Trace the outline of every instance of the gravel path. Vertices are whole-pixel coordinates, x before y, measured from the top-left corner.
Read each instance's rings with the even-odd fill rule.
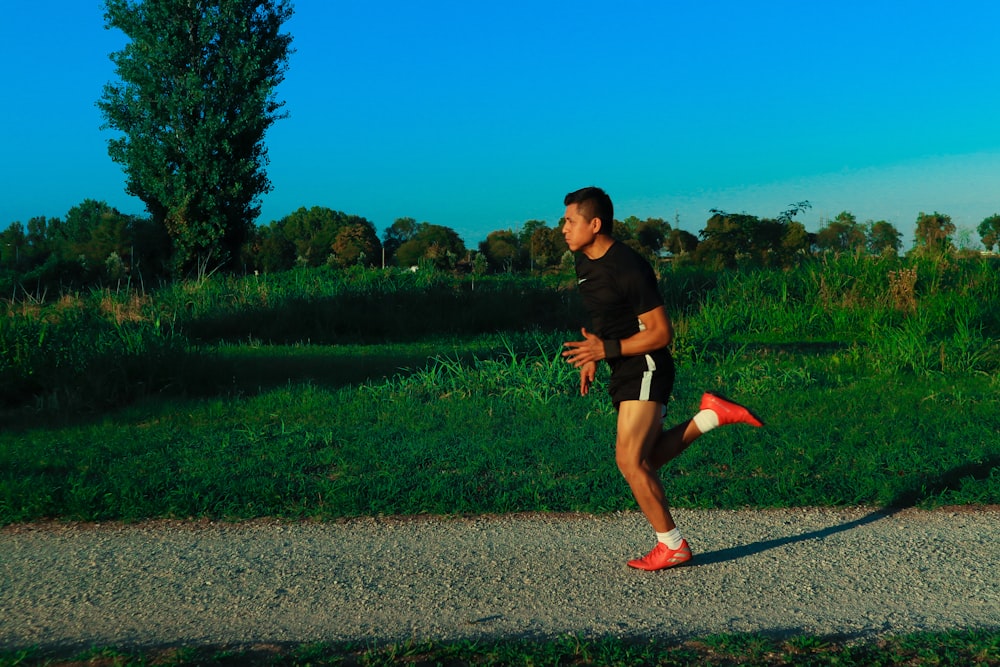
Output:
[[[623,562],[651,548],[651,534],[641,515],[573,516],[544,515],[412,520],[368,519],[333,524],[256,522],[236,524],[158,522],[138,525],[28,525],[0,529],[0,647],[7,650],[35,646],[47,651],[101,646],[129,648],[175,645],[254,645],[372,638],[377,640],[542,637],[566,633],[596,636],[687,638],[716,633],[818,634],[865,640],[888,633],[965,628],[1000,629],[1000,507],[965,510],[881,512],[864,508],[751,511],[675,511],[675,515],[696,554],[692,565],[655,573],[630,570]]]

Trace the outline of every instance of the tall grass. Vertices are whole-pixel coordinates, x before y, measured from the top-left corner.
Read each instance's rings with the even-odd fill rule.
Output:
[[[214,344],[373,344],[414,341],[446,335],[458,338],[498,332],[549,332],[575,328],[586,322],[577,294],[565,277],[494,276],[474,281],[430,272],[301,269],[271,276],[220,277],[168,286],[152,293],[102,290],[64,297],[52,304],[5,303],[0,314],[0,405],[90,409],[165,390],[183,394],[217,383],[205,376],[204,350]],[[676,325],[675,351],[680,362],[722,363],[728,357],[763,349],[839,349],[842,358],[869,372],[927,374],[995,373],[1000,367],[1000,265],[979,260],[904,261],[898,258],[846,255],[807,262],[797,269],[707,273],[696,266],[662,270],[661,289]]]
[[[50,411],[85,406],[92,408],[125,402],[139,395],[157,391],[170,384],[190,358],[187,342],[176,334],[171,322],[162,318],[149,307],[148,298],[133,292],[117,295],[105,290],[83,296],[69,295],[50,306],[42,307],[32,304],[8,305],[6,312],[0,314],[0,405],[30,405]]]
[[[848,255],[821,259],[793,271],[759,270],[721,274],[716,288],[707,294],[700,310],[679,320],[681,355],[705,360],[715,352],[729,353],[739,345],[796,346],[826,345],[854,349],[856,361],[873,372],[944,373],[993,372],[1000,368],[1000,270],[997,264],[978,260],[904,263],[900,258]]]

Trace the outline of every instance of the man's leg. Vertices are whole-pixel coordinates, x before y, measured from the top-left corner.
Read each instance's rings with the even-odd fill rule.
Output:
[[[642,511],[657,534],[657,545],[645,556],[628,561],[630,567],[645,570],[659,570],[679,565],[690,560],[692,556],[687,542],[682,538],[670,513],[658,474],[650,465],[649,456],[661,435],[662,404],[646,401],[624,401],[619,404],[618,437],[616,444],[616,459],[619,468],[629,485]]]
[[[705,393],[702,397],[699,413],[695,417],[661,433],[648,455],[648,463],[652,470],[657,471],[664,465],[681,453],[702,434],[720,425],[743,423],[758,427],[762,426],[762,422],[743,406],[711,393]]]
[[[653,401],[624,401],[619,404],[616,446],[616,462],[646,518],[657,532],[666,532],[676,527],[668,508],[660,479],[647,459],[661,434],[661,417],[662,405]]]
[[[647,459],[649,467],[656,472],[668,462],[680,454],[702,434],[693,420],[688,420],[667,430],[661,432],[650,451]]]
[[[759,419],[742,406],[707,392],[702,398],[700,410],[693,418],[665,431],[660,431],[662,407],[659,403],[636,401],[623,401],[619,406],[616,458],[619,468],[626,479],[641,509],[657,533],[658,544],[644,557],[628,561],[629,566],[645,570],[658,570],[680,565],[692,559],[690,547],[677,530],[667,505],[658,471],[664,464],[677,456],[701,435],[720,425],[736,423],[746,423],[758,427],[762,425]]]

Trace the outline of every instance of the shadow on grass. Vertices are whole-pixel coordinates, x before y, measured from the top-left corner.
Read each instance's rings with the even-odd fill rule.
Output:
[[[328,389],[336,389],[364,383],[379,383],[400,375],[406,375],[433,366],[437,358],[472,365],[478,360],[501,358],[509,353],[491,340],[476,344],[460,347],[447,342],[399,346],[321,346],[309,348],[282,346],[253,349],[234,349],[213,355],[198,372],[207,380],[202,387],[202,392],[214,395],[250,394],[305,383]]]
[[[307,383],[330,389],[334,389],[368,382],[384,380],[413,369],[424,368],[430,361],[428,354],[414,353],[408,354],[388,353],[357,355],[334,355],[321,353],[311,354],[272,354],[225,356],[209,361],[203,373],[214,381],[214,387],[203,386],[203,392],[217,395],[237,394],[253,394],[290,385]]]
[[[472,364],[478,359],[492,359],[504,357],[509,351],[491,337],[471,343],[443,339],[408,344],[284,346],[197,348],[158,359],[154,370],[121,380],[114,387],[98,384],[90,390],[80,386],[72,386],[46,396],[22,396],[19,404],[0,405],[0,430],[23,430],[41,426],[54,427],[91,423],[139,401],[154,404],[188,399],[235,398],[251,396],[292,386],[308,384],[327,390],[334,390],[365,383],[378,383],[430,367],[438,357]]]
[[[932,479],[920,478],[913,481],[908,488],[901,490],[894,499],[890,506],[902,508],[914,506],[927,499],[938,497],[949,491],[957,491],[962,488],[964,480],[983,481],[989,478],[1000,465],[1000,455],[994,455],[981,462],[965,464],[952,469]]]
[[[120,393],[111,398],[102,397],[99,391],[85,392],[79,387],[72,388],[72,399],[57,401],[25,401],[23,405],[0,410],[0,430],[19,430],[40,427],[58,427],[91,423],[139,401],[154,404],[179,400],[250,396],[294,385],[309,384],[331,390],[367,382],[379,382],[405,372],[426,367],[435,355],[431,347],[426,350],[361,352],[354,348],[340,352],[334,347],[318,347],[312,352],[287,348],[281,351],[241,351],[225,354],[199,352],[171,357],[171,368],[163,373],[164,379],[154,384],[131,386],[128,393]]]

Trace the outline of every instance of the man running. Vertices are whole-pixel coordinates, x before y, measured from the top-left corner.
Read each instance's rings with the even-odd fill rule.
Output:
[[[711,393],[704,393],[696,416],[665,431],[661,422],[674,384],[675,368],[669,348],[674,334],[651,265],[627,245],[613,238],[613,203],[601,188],[587,187],[565,195],[566,210],[562,231],[570,250],[576,254],[576,272],[583,303],[591,319],[592,331],[581,329],[583,340],[564,343],[563,357],[580,371],[580,395],[587,395],[596,375],[596,363],[604,358],[612,368],[608,390],[617,412],[616,462],[641,510],[657,534],[657,544],[647,555],[627,562],[630,567],[651,571],[672,567],[691,560],[693,554],[670,514],[658,470],[703,434],[722,424],[745,423],[759,428],[763,424],[744,407]]]

